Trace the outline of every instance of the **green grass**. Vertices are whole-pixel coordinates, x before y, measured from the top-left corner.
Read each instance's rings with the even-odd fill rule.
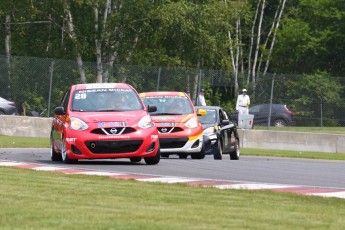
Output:
[[[299,158],[314,159],[335,160],[345,160],[345,154],[337,153],[314,152],[291,151],[285,150],[273,150],[257,149],[245,148],[241,148],[241,155],[244,156],[265,156],[280,157]]]
[[[298,132],[304,132],[319,133],[338,134],[345,134],[345,127],[301,127],[297,126],[281,127],[270,127],[260,126],[256,126],[255,125],[254,130],[262,130],[279,131]]]
[[[119,180],[106,177],[78,175],[68,175],[57,173],[34,171],[27,169],[0,167],[0,178],[1,182],[0,191],[0,229],[123,229],[249,229],[284,229],[342,229],[345,225],[345,200],[334,198],[326,198],[268,191],[232,190],[223,190],[212,188],[193,187],[179,184],[147,183],[130,180]]]
[[[0,134],[0,148],[49,148],[50,144],[49,142],[49,138],[26,137],[8,136],[1,136]]]

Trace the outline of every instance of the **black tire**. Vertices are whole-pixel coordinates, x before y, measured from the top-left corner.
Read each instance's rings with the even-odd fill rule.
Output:
[[[192,159],[204,159],[205,157],[205,148],[203,143],[201,151],[197,153],[192,153],[191,156]]]
[[[160,151],[158,148],[157,154],[153,157],[145,157],[144,160],[147,165],[155,165],[159,163],[161,156]]]
[[[222,155],[223,153],[221,144],[221,140],[217,140],[217,147],[213,152],[214,160],[222,160]]]
[[[51,160],[54,161],[62,161],[62,158],[60,154],[59,154],[55,151],[53,145],[54,147],[54,143],[51,136],[50,142],[50,146]]]
[[[66,142],[64,138],[62,139],[62,143],[61,152],[62,162],[66,164],[74,164],[78,162],[78,160],[76,159],[71,159],[69,158],[67,153],[66,152]]]
[[[230,160],[239,160],[240,156],[240,149],[239,142],[236,138],[235,143],[234,149],[231,153],[230,151]]]
[[[273,125],[276,127],[286,127],[287,125],[286,121],[283,119],[277,118],[279,119],[274,120]]]
[[[187,159],[188,158],[188,154],[183,153],[179,153],[181,154],[178,154],[180,159]]]
[[[131,157],[130,160],[132,163],[137,163],[141,161],[143,159],[140,157]]]
[[[161,157],[169,158],[169,154],[167,153],[160,153]]]

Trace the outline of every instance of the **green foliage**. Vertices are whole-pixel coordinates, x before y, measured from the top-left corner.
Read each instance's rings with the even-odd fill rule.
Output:
[[[272,62],[274,71],[293,73],[312,73],[318,70],[328,72],[334,75],[338,75],[342,76],[345,69],[345,47],[344,43],[345,35],[345,24],[343,23],[345,18],[345,10],[343,0],[302,0],[288,8],[288,16],[283,20],[281,29],[278,34],[277,41],[277,45]]]

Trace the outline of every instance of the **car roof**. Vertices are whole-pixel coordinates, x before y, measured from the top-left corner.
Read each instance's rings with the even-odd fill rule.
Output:
[[[157,91],[153,92],[143,92],[139,94],[141,98],[142,97],[146,97],[163,96],[173,96],[188,97],[188,96],[185,92],[171,91]]]
[[[133,87],[128,84],[122,83],[88,83],[84,84],[78,84],[71,86],[73,87],[77,90],[89,89],[106,88],[118,88],[133,89]]]

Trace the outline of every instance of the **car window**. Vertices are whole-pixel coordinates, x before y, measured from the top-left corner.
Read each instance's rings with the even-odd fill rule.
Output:
[[[223,115],[224,119],[222,120],[229,120],[229,117],[228,114],[226,113],[227,112],[221,109],[220,110],[220,111]]]
[[[63,98],[61,105],[63,107],[64,107],[65,112],[67,109],[70,96],[70,90],[68,90]]]
[[[225,119],[223,112],[220,110],[219,111],[219,117],[220,121],[226,120]]]
[[[259,113],[260,111],[261,106],[260,105],[256,105],[251,107],[250,106],[249,113]]]
[[[204,116],[200,116],[198,117],[201,123],[204,124],[212,124],[217,122],[216,116],[216,112],[218,112],[214,109],[207,109],[206,111],[206,115]]]
[[[154,96],[150,97],[146,97],[142,99],[145,105],[156,105],[158,111],[150,113],[151,115],[160,114],[188,114],[193,113],[193,109],[191,104],[187,97],[179,96]]]
[[[101,89],[94,89],[76,90],[73,96],[72,111],[89,112],[114,111],[119,111],[142,110],[143,108],[139,98],[133,90],[129,89],[99,88]]]

